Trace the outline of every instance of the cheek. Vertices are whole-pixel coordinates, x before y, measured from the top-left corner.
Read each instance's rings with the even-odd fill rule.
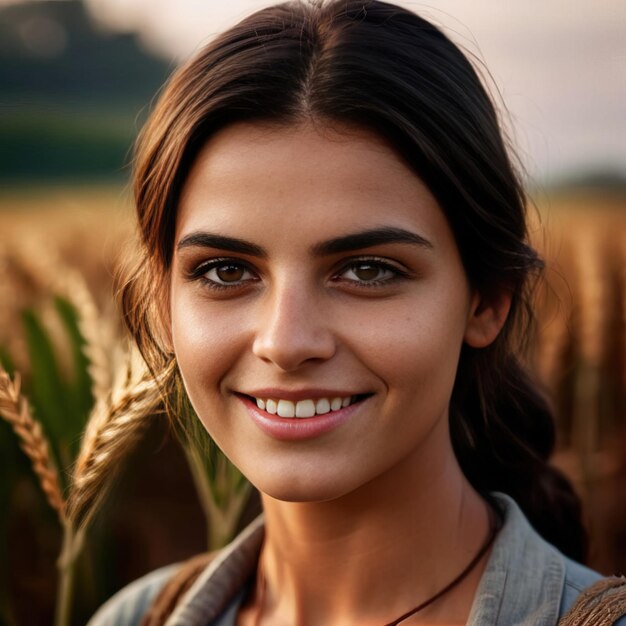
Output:
[[[230,315],[218,314],[205,302],[200,298],[191,296],[181,289],[178,293],[174,287],[172,293],[171,324],[173,346],[182,378],[193,406],[200,415],[204,414],[203,406],[213,393],[219,390],[220,382],[241,350],[242,339],[244,335],[236,314]]]
[[[459,291],[440,289],[424,289],[424,297],[417,295],[405,301],[395,303],[379,314],[361,317],[357,314],[351,317],[355,330],[349,343],[349,348],[384,385],[392,414],[403,416],[409,414],[419,417],[418,422],[424,427],[446,414],[456,375],[459,357],[466,325],[469,297],[461,284]],[[416,422],[409,420],[400,422],[400,430],[411,428]]]
[[[462,299],[438,298],[434,300],[407,303],[403,306],[397,306],[385,316],[385,323],[375,324],[370,320],[361,320],[361,342],[358,357],[385,387],[379,406],[380,411],[372,428],[356,435],[363,438],[364,444],[376,452],[381,470],[392,458],[409,456],[419,448],[425,467],[436,462],[432,455],[436,451],[444,458],[448,439],[447,419],[450,399],[456,376],[465,325],[465,310]]]

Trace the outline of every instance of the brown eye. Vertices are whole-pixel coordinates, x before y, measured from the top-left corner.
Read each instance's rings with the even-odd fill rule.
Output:
[[[256,275],[245,264],[234,261],[217,259],[200,267],[196,272],[196,276],[203,278],[207,286],[217,288],[236,287],[245,285],[257,279]]]
[[[342,279],[358,284],[368,285],[366,284],[374,285],[389,282],[401,275],[401,271],[387,263],[375,261],[363,260],[364,261],[355,262],[347,266],[341,274]]]
[[[364,281],[370,281],[374,280],[378,278],[381,271],[381,268],[375,265],[369,264],[364,263],[356,266],[352,270],[354,274],[359,280]]]
[[[244,278],[245,270],[246,269],[239,265],[229,264],[231,265],[224,265],[219,267],[215,270],[217,278],[222,282],[227,283],[238,282]]]

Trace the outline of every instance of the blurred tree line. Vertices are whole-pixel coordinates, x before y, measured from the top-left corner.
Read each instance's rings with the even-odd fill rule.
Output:
[[[33,179],[48,180],[123,178],[130,148],[150,101],[173,67],[169,62],[146,51],[134,35],[108,32],[95,23],[80,0],[28,2],[0,8],[0,181],[18,183]]]

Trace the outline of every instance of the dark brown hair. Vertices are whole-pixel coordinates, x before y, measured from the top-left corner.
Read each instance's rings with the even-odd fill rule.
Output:
[[[481,350],[463,347],[449,415],[453,445],[463,471],[476,489],[484,493],[495,490],[508,493],[517,501],[538,531],[572,558],[585,559],[585,535],[580,518],[580,504],[568,481],[547,462],[555,444],[554,422],[547,403],[518,359],[532,324],[529,296],[533,280],[543,267],[540,258],[528,244],[524,193],[506,150],[494,106],[469,60],[438,28],[408,10],[376,0],[335,0],[328,2],[289,2],[259,11],[218,37],[172,76],[138,141],[135,168],[135,195],[142,245],[141,257],[120,291],[124,319],[150,366],[159,372],[173,356],[167,349],[160,314],[167,300],[167,279],[172,257],[177,203],[186,176],[200,147],[218,130],[233,122],[257,120],[286,125],[308,121],[362,126],[386,138],[434,194],[450,223],[471,285],[486,294],[507,288],[512,294],[512,307],[502,332],[491,346]]]

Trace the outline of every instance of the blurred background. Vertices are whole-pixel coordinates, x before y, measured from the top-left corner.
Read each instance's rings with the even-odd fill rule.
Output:
[[[128,188],[132,143],[168,73],[212,36],[268,2],[179,0],[0,0],[0,364],[12,374],[18,372],[35,417],[41,422],[65,489],[84,424],[98,396],[92,357],[99,341],[103,359],[115,364],[110,347],[121,345],[121,329],[112,296],[112,274],[132,230],[132,204]],[[554,460],[575,482],[584,501],[591,542],[591,565],[605,572],[626,572],[626,157],[626,3],[618,0],[500,3],[495,0],[441,0],[434,4],[400,2],[442,26],[472,57],[499,106],[503,124],[521,162],[534,210],[533,238],[548,260],[548,272],[535,306],[540,321],[531,364],[550,395],[558,416],[559,447]],[[70,624],[82,624],[102,601],[127,582],[160,565],[185,558],[223,540],[207,532],[216,514],[205,502],[188,452],[174,439],[163,417],[154,415],[107,502],[91,524],[86,545],[77,563]],[[0,419],[0,624],[52,624],[60,587],[56,564],[63,536],[57,513],[48,505],[14,425]],[[231,519],[229,533],[255,515],[258,506],[253,495]]]

